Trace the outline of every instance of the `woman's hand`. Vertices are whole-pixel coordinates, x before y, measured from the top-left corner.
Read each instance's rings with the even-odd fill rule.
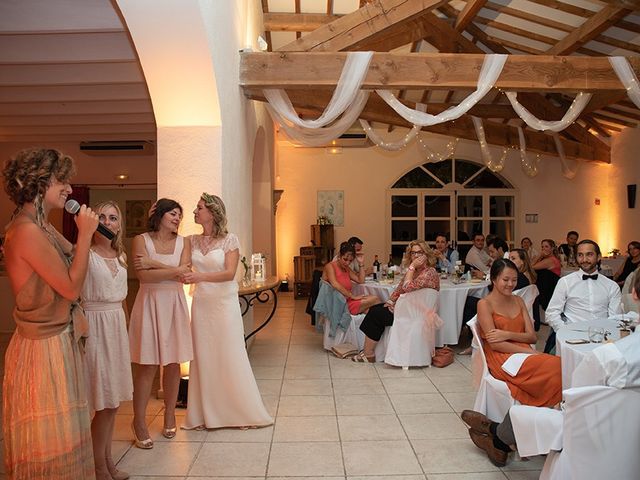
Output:
[[[133,261],[135,270],[147,270],[152,268],[150,262],[151,260],[149,256],[141,254],[137,254]]]
[[[78,235],[82,237],[92,237],[97,228],[99,222],[97,214],[90,208],[83,204],[74,219],[78,230]]]
[[[386,307],[392,314],[394,311],[395,303],[389,300],[388,301],[384,303],[384,307]]]
[[[366,296],[362,295],[350,295],[348,298],[352,300],[360,300],[364,298]]]
[[[422,254],[424,255],[419,255],[414,259],[412,261],[410,265],[411,266],[415,268],[418,268],[422,266],[426,263],[427,259],[427,255]]]
[[[492,329],[485,335],[485,339],[490,343],[495,343],[502,342],[510,340],[510,332],[498,329]]]

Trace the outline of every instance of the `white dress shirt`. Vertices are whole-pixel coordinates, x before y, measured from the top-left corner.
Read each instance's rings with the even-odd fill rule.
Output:
[[[582,276],[587,274],[580,269],[559,279],[545,314],[546,322],[556,331],[566,323],[604,319],[622,313],[621,304],[621,294],[619,286],[613,281],[601,274],[597,274],[597,280],[589,279],[583,280]]]
[[[489,265],[491,258],[485,251],[472,246],[468,252],[465,259],[465,263],[473,266],[484,273],[488,273],[490,269]]]

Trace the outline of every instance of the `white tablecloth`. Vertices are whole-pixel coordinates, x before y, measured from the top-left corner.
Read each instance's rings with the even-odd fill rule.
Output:
[[[448,280],[441,280],[440,286],[439,303],[438,313],[444,322],[444,326],[436,332],[436,346],[449,345],[457,344],[462,324],[462,317],[465,300],[468,295],[481,298],[487,295],[489,282],[483,281],[478,283],[466,282],[459,284],[454,284]],[[382,301],[386,301],[398,284],[384,284],[368,281],[364,284],[357,284],[353,286],[353,293],[357,295],[367,294],[378,296]]]
[[[580,322],[569,324],[559,329],[556,336],[556,354],[561,357],[562,373],[562,382],[563,390],[572,387],[571,383],[573,372],[588,353],[602,344],[601,343],[571,344],[565,342],[570,339],[588,339],[588,331],[589,327],[601,327],[610,332],[609,338],[614,341],[620,338],[617,322],[610,320],[597,320],[599,321]]]

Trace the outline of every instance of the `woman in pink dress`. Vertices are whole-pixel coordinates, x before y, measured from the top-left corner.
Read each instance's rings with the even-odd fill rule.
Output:
[[[356,315],[365,312],[373,305],[380,303],[379,297],[372,295],[353,295],[351,291],[352,289],[352,281],[360,284],[364,283],[365,279],[364,259],[362,254],[356,255],[355,247],[348,242],[342,242],[340,246],[338,258],[326,264],[323,271],[322,280],[330,283],[332,287],[343,295],[346,299],[349,311],[352,315]],[[357,256],[360,269],[358,273],[351,269],[350,265]]]
[[[193,358],[188,307],[180,276],[190,271],[191,254],[190,243],[177,233],[182,217],[182,208],[176,201],[164,198],[157,201],[148,220],[149,232],[136,236],[133,241],[132,252],[137,275],[140,281],[140,287],[132,310],[129,330],[131,353],[131,361],[135,364],[133,401],[134,413],[133,430],[136,447],[146,449],[153,448],[153,442],[149,435],[145,419],[146,410],[157,366],[163,366],[164,416],[163,437],[170,439],[176,436],[175,410],[180,380],[180,363],[187,362]]]

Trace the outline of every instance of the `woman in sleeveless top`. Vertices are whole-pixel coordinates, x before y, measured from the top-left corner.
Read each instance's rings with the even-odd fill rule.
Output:
[[[193,358],[188,308],[180,276],[190,270],[191,251],[189,242],[177,234],[182,217],[182,208],[175,200],[161,199],[156,202],[148,221],[149,232],[136,236],[133,241],[132,254],[140,286],[132,311],[129,331],[131,352],[131,361],[135,364],[133,401],[134,411],[133,431],[137,448],[153,449],[153,442],[149,436],[145,415],[157,366],[163,366],[164,414],[163,436],[169,439],[175,437],[176,431],[175,409],[180,381],[180,363],[189,362]]]
[[[354,295],[351,293],[352,287],[352,281],[360,284],[365,282],[365,276],[364,259],[362,254],[358,254],[358,261],[360,268],[358,274],[351,269],[350,265],[356,256],[355,247],[348,242],[342,242],[340,246],[338,258],[326,264],[324,267],[322,279],[331,284],[331,286],[345,296],[349,311],[353,316],[365,312],[370,307],[381,302],[376,295]]]
[[[489,370],[492,376],[506,383],[514,399],[525,405],[551,407],[560,402],[562,393],[560,358],[536,351],[531,345],[536,343],[537,337],[526,307],[522,299],[511,294],[517,282],[517,267],[510,260],[498,259],[492,265],[490,272],[491,292],[478,302],[478,321],[480,328],[480,335]],[[529,354],[520,367],[515,376],[510,376],[501,367],[514,353],[524,353]]]
[[[239,258],[239,241],[235,234],[226,232],[226,207],[218,196],[203,193],[194,212],[195,222],[203,227],[203,234],[191,236],[193,272],[183,274],[183,282],[193,284],[192,321],[192,330],[194,345],[194,360],[190,363],[187,412],[183,428],[192,429],[235,427],[261,427],[273,424],[273,420],[266,410],[249,362],[245,345],[243,324],[238,297],[238,284],[235,279]]]
[[[95,206],[94,210],[98,215],[100,223],[115,233],[115,237],[111,241],[98,232],[94,233],[90,252],[88,272],[82,291],[82,304],[89,324],[90,334],[86,344],[86,355],[89,378],[89,397],[91,410],[96,411],[92,423],[92,439],[97,478],[125,480],[129,477],[127,473],[117,470],[112,459],[111,446],[117,410],[122,401],[131,400],[133,390],[128,337],[126,327],[126,313],[127,277],[126,258],[122,241],[121,210],[115,202],[108,201]]]
[[[7,477],[13,480],[51,478],[66,480],[95,478],[90,432],[90,419],[84,373],[85,365],[82,347],[88,333],[88,324],[77,302],[86,274],[91,238],[99,222],[95,213],[83,205],[75,219],[79,234],[72,262],[72,246],[48,221],[50,210],[63,208],[71,189],[69,182],[75,171],[72,159],[55,150],[27,149],[6,163],[3,171],[5,189],[17,208],[6,232],[5,253],[7,272],[15,298],[13,317],[16,323],[16,330],[6,351],[3,396],[4,463]]]

